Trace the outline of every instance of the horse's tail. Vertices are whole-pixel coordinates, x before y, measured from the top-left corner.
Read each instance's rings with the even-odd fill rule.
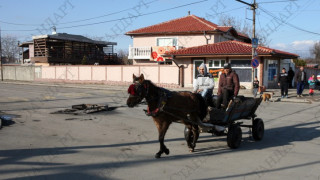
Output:
[[[207,110],[208,106],[206,102],[202,96],[200,96],[202,95],[197,93],[196,95],[199,103],[198,106],[198,114],[201,121],[205,118],[207,114]]]

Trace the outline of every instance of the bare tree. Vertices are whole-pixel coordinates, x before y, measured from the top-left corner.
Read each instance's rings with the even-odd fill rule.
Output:
[[[124,63],[122,64],[131,65],[132,65],[132,60],[129,60],[128,58],[128,54],[129,54],[127,49],[119,49],[117,54],[118,58]]]
[[[317,42],[312,46],[310,50],[311,52],[311,54],[313,54],[315,58],[315,63],[320,64],[320,41]]]
[[[18,41],[17,37],[10,35],[6,35],[1,38],[1,39],[2,57],[4,57],[6,62],[13,63],[17,62],[16,61],[19,56],[19,52]]]
[[[251,38],[252,38],[252,25],[251,25],[244,20],[240,20],[228,15],[221,15],[219,18],[219,23],[217,23],[221,26],[232,26],[237,31],[242,33],[245,34]],[[264,36],[260,33],[256,31],[256,38],[260,39],[259,40],[259,44],[264,46],[268,44],[268,40],[266,36]]]

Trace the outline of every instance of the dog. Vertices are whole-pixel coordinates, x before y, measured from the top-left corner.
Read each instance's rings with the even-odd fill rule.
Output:
[[[263,102],[264,101],[268,101],[273,97],[274,93],[275,92],[264,92],[262,95]]]

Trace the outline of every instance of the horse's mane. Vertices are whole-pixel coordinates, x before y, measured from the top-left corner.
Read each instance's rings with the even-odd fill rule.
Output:
[[[143,83],[146,83],[153,86],[158,87],[150,80],[144,80]]]
[[[150,87],[156,89],[157,90],[161,88],[156,85],[150,80],[144,80],[143,83],[148,84],[150,89]]]
[[[199,104],[198,108],[199,118],[202,120],[206,117],[207,113],[207,109],[208,107],[206,102],[203,97],[202,97],[200,93],[199,95],[197,92],[196,96],[198,100]],[[163,89],[168,91],[170,90],[167,90],[167,89],[156,86],[152,81],[148,80],[144,80],[144,83],[148,84],[150,89],[150,87],[156,90],[160,90]]]

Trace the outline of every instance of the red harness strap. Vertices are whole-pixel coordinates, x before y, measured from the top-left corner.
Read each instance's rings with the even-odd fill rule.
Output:
[[[135,91],[135,84],[131,84],[128,89],[128,93],[134,96],[135,96],[136,92]]]
[[[157,116],[158,113],[160,109],[159,107],[152,111],[151,112],[148,105],[147,110],[147,111],[146,115],[151,116]]]

